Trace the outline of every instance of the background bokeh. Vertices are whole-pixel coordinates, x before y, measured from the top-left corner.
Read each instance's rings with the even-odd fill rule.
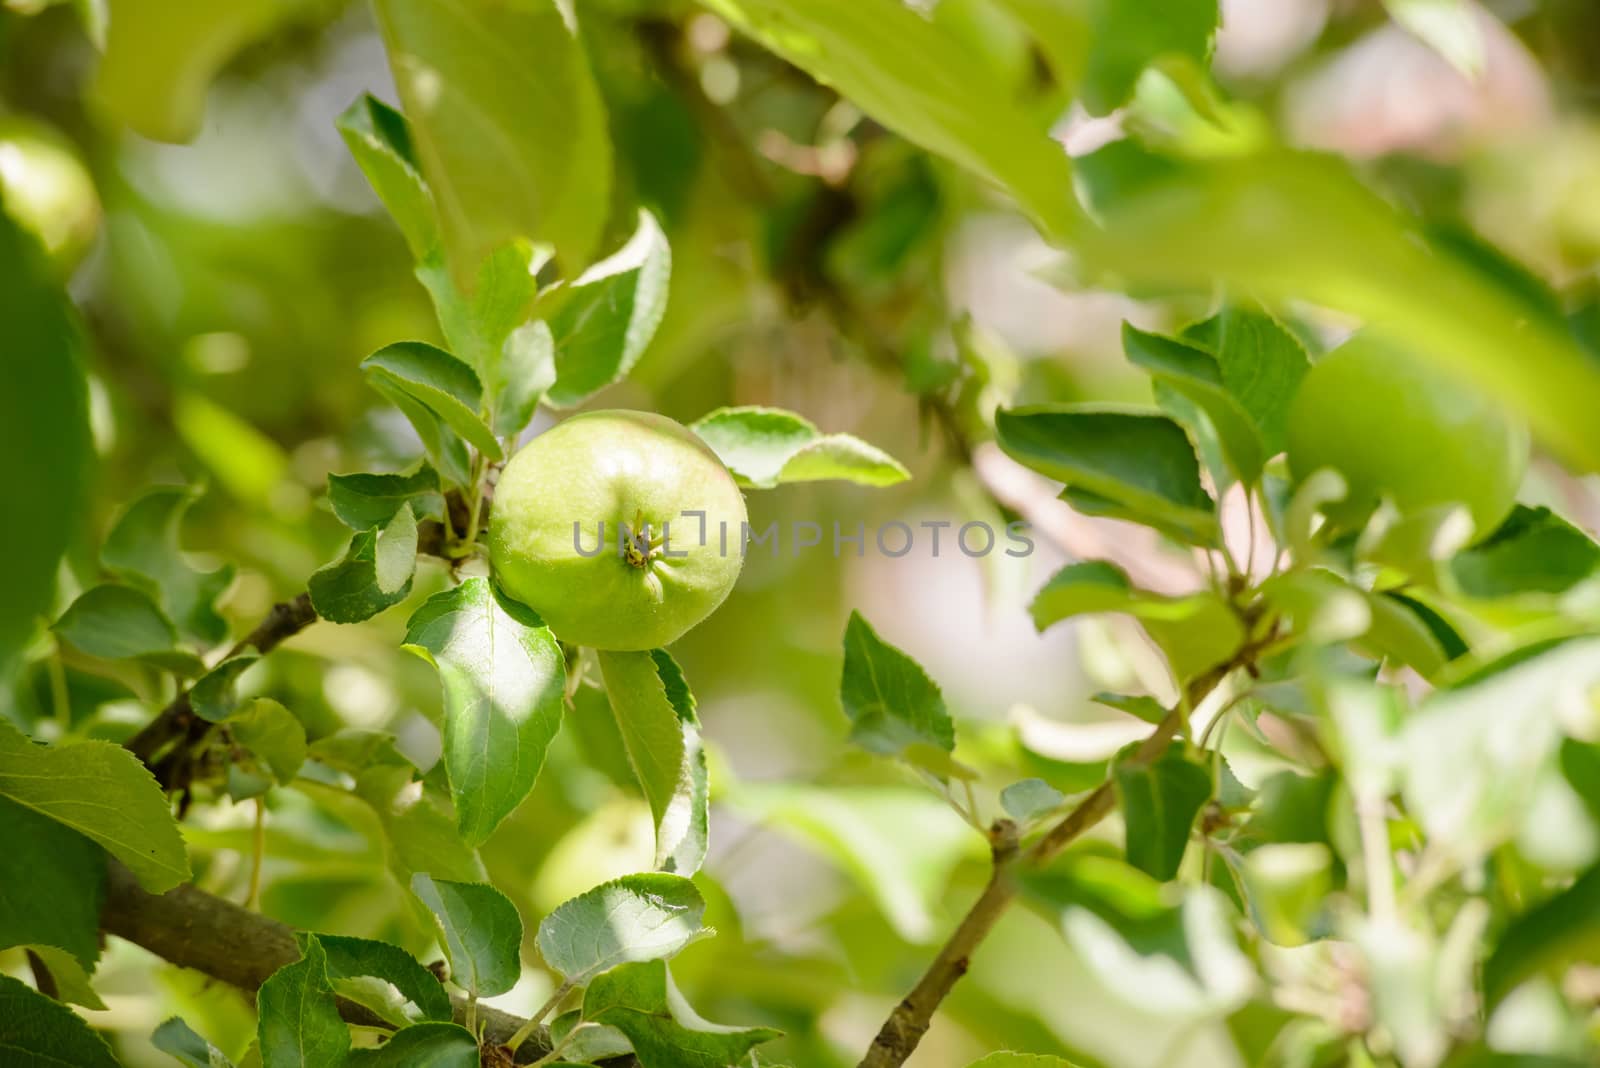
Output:
[[[93,428],[99,458],[91,516],[63,576],[61,604],[94,580],[97,542],[119,510],[150,482],[204,485],[183,534],[197,561],[240,565],[221,607],[240,633],[340,552],[348,534],[320,500],[329,472],[402,469],[419,451],[409,426],[362,383],[358,361],[395,339],[439,339],[403,243],[340,141],[333,120],[362,91],[395,100],[383,50],[365,4],[320,0],[240,5],[233,19],[186,4],[190,36],[149,42],[148,66],[178,63],[213,31],[219,68],[192,78],[201,133],[186,145],[145,140],[122,121],[141,106],[139,78],[103,72],[78,6],[11,0],[0,19],[0,180],[26,172],[15,147],[41,138],[79,157],[93,180],[52,209],[90,331]],[[636,0],[587,0],[579,6],[618,148],[619,202],[650,205],[666,225],[674,259],[668,318],[634,374],[592,405],[657,409],[687,422],[722,404],[773,404],[875,443],[905,462],[915,477],[887,491],[819,483],[752,496],[753,523],[1005,520],[904,382],[952,358],[950,321],[964,315],[999,372],[990,400],[1148,399],[1148,384],[1120,356],[1119,323],[1164,326],[1185,309],[1062,284],[1057,261],[1017,212],[972,179],[885,134],[829,92],[693,7]],[[1062,557],[1044,540],[1028,559],[940,552],[835,557],[824,549],[753,557],[727,606],[674,648],[699,698],[718,791],[704,885],[720,935],[685,951],[674,972],[706,1016],[786,1029],[772,1055],[811,1068],[851,1064],[986,871],[982,844],[949,809],[899,770],[848,750],[837,696],[843,623],[853,607],[934,673],[972,746],[1004,766],[1016,723],[1045,751],[1103,760],[1127,735],[1072,727],[1102,716],[1087,696],[1102,689],[1163,691],[1158,666],[1113,626],[1090,622],[1035,635],[1023,605]],[[1600,248],[1600,7],[1584,0],[1514,0],[1482,6],[1465,54],[1415,36],[1363,0],[1227,0],[1215,68],[1242,122],[1351,158],[1391,198],[1440,222],[1467,224],[1568,293],[1587,290]],[[1001,924],[912,1064],[954,1068],[997,1046],[1062,1051],[1090,1064],[1226,1067],[1246,1063],[1250,1026],[1158,1016],[1120,1000],[1034,918],[1018,910]],[[532,918],[604,878],[650,865],[651,820],[597,719],[577,709],[531,798],[483,850],[492,877]],[[419,762],[437,755],[438,679],[398,647],[406,618],[446,577],[425,563],[411,599],[362,626],[314,625],[246,677],[248,689],[280,698],[319,736],[346,725],[389,729]],[[430,949],[385,869],[379,830],[316,793],[273,793],[263,910],[300,926],[397,940],[423,955]],[[131,1066],[164,1064],[144,1036],[174,1011],[238,1054],[254,1029],[243,997],[113,940],[97,975],[108,1010],[89,1014]],[[143,721],[157,677],[66,660],[72,719],[121,738]],[[251,809],[222,802],[196,807],[186,830],[204,888],[244,896]],[[1031,48],[981,0],[939,0],[939,16],[961,21],[1003,85],[1048,110]],[[1525,494],[1595,525],[1593,488],[1541,465]],[[37,659],[4,709],[22,722],[50,720],[48,658]],[[1057,134],[1075,154],[1101,145],[1126,117],[1065,113]],[[524,1013],[544,1000],[551,981],[531,962],[521,986],[495,1003]],[[1133,536],[1109,524],[1090,525],[1111,541]],[[22,974],[20,954],[0,954],[0,967]],[[1338,321],[1307,316],[1311,327],[1337,334]],[[1162,121],[1150,99],[1137,120]],[[1171,551],[1179,580],[1192,561]]]

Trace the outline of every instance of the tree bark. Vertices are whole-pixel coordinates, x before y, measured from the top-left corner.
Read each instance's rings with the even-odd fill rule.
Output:
[[[128,868],[108,857],[106,897],[101,916],[102,930],[139,945],[173,964],[195,970],[233,986],[252,996],[273,972],[301,958],[293,928],[187,884],[157,896],[144,891]],[[502,1045],[526,1022],[520,1017],[480,1004],[476,1012],[486,1045]],[[541,1026],[518,1051],[517,1063],[533,1062],[550,1050],[548,1031]],[[340,999],[340,1012],[349,1022],[373,1026],[387,1026],[361,1006]],[[467,1016],[467,999],[457,996],[452,998],[455,1020],[463,1024]],[[606,1062],[607,1068],[638,1068],[630,1056]]]

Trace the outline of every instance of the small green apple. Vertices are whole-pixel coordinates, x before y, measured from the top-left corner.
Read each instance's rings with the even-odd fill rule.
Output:
[[[1460,504],[1467,508],[1479,539],[1491,533],[1511,509],[1529,461],[1530,444],[1526,429],[1509,417],[1502,405],[1401,350],[1361,333],[1319,361],[1306,376],[1291,405],[1287,431],[1287,458],[1297,483],[1322,467],[1334,468],[1350,487],[1346,499],[1324,510],[1339,527],[1356,528],[1363,524],[1384,497],[1390,499],[1403,515],[1439,505]]]
[[[747,515],[741,491],[720,459],[692,431],[665,417],[647,412],[608,410],[577,415],[540,435],[508,461],[496,486],[488,540],[495,577],[503,592],[536,610],[561,639],[604,650],[637,651],[666,646],[706,618],[730,594],[742,566],[742,534]]]

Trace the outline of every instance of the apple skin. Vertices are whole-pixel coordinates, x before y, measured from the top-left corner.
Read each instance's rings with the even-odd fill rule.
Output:
[[[747,515],[742,492],[720,459],[691,431],[669,418],[649,412],[606,410],[577,415],[536,437],[506,463],[495,489],[488,539],[494,577],[504,593],[534,609],[561,639],[574,644],[612,651],[641,651],[668,645],[710,615],[731,592],[742,566],[742,534]],[[646,523],[658,537],[666,524],[668,542],[645,558],[628,559],[617,550],[620,524],[632,531]],[[705,512],[705,545],[700,545],[701,525],[691,511]],[[602,521],[606,539],[605,551],[594,552]],[[718,524],[727,524],[726,553]]]
[[[1454,379],[1408,353],[1366,334],[1357,335],[1316,363],[1300,385],[1290,409],[1287,432],[1287,458],[1296,483],[1323,467],[1332,467],[1344,477],[1349,488],[1346,499],[1324,509],[1331,522],[1347,530],[1361,527],[1385,496],[1405,515],[1440,505],[1465,505],[1475,525],[1474,541],[1489,535],[1509,513],[1529,463],[1529,434],[1493,398]]]

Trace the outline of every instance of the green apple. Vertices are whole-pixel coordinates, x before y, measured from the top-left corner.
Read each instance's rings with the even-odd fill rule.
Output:
[[[1345,500],[1323,509],[1333,523],[1348,529],[1362,526],[1383,498],[1391,501],[1405,515],[1435,506],[1461,504],[1470,512],[1477,539],[1488,535],[1510,511],[1528,464],[1530,445],[1526,430],[1493,399],[1407,353],[1369,335],[1359,334],[1319,361],[1305,377],[1290,407],[1286,456],[1297,483],[1324,466],[1338,471],[1350,488]]]
[[[746,508],[740,488],[718,457],[691,431],[667,417],[645,412],[612,410],[579,414],[538,436],[508,461],[495,488],[488,544],[496,580],[505,593],[536,610],[562,640],[604,650],[637,651],[666,646],[706,618],[726,599],[740,573]]]
[[[99,226],[101,208],[93,181],[72,145],[54,129],[36,121],[16,116],[0,116],[0,194],[7,212],[38,237],[54,265],[63,276],[71,272],[85,254]]]

